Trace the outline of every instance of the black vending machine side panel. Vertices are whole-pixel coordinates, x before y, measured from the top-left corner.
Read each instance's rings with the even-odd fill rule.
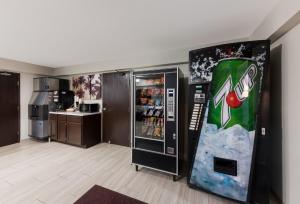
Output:
[[[191,84],[189,85],[188,112],[188,172],[190,171],[192,162],[196,147],[198,139],[202,126],[204,115],[206,108],[208,99],[209,83],[194,83],[196,84]]]
[[[177,73],[172,72],[174,73],[166,73],[165,76],[165,112],[166,110],[165,117],[165,153],[169,155],[177,155],[177,110],[177,90]]]

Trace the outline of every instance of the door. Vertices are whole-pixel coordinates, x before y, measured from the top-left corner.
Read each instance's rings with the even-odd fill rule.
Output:
[[[130,72],[117,72],[115,73],[109,73],[103,74],[103,136],[103,141],[106,142],[111,142],[109,143],[125,146],[130,146],[130,111]]]
[[[4,72],[0,72],[0,134],[0,146],[10,145],[11,144],[16,143],[20,141],[20,103],[19,99],[20,91],[19,86],[20,74]]]

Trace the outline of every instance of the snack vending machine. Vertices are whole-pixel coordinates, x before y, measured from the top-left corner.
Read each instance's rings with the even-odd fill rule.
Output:
[[[260,189],[262,185],[267,186],[268,143],[266,142],[269,137],[267,133],[267,126],[268,120],[264,120],[265,116],[262,116],[262,104],[267,102],[263,100],[263,95],[266,91],[266,81],[268,73],[270,44],[269,41],[257,41],[253,42],[245,42],[229,44],[194,50],[190,52],[190,63],[191,79],[189,99],[189,169],[188,184],[194,188],[198,188],[224,197],[242,202],[249,202],[255,199],[253,192]],[[260,180],[260,184],[255,183],[255,179]],[[253,188],[254,185],[260,185],[256,188]]]
[[[133,109],[132,146],[132,163],[136,165],[136,170],[138,170],[138,166],[145,167],[168,173],[173,175],[173,179],[176,179],[180,174],[180,158],[182,150],[181,147],[181,140],[182,138],[178,129],[179,121],[181,117],[179,111],[178,111],[180,98],[179,83],[182,74],[178,68],[173,69],[169,69],[153,71],[133,72]]]

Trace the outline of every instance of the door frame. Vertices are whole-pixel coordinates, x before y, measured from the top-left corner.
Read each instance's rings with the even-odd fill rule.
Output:
[[[18,91],[17,95],[18,101],[17,99],[18,112],[18,116],[17,121],[18,119],[18,123],[17,128],[18,126],[17,135],[18,133],[17,143],[20,143],[21,134],[20,125],[21,127],[20,116],[21,111],[20,100],[20,84],[21,86],[20,77],[20,73],[14,72],[3,70],[0,69],[0,74],[4,74],[7,73],[5,74],[15,75],[17,78],[17,84],[18,88],[17,91]]]

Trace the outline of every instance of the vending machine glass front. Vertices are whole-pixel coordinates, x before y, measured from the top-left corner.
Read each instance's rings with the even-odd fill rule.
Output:
[[[135,137],[145,139],[156,141],[164,141],[164,100],[165,94],[164,83],[164,74],[152,74],[150,75],[139,75],[135,77],[135,130]]]

